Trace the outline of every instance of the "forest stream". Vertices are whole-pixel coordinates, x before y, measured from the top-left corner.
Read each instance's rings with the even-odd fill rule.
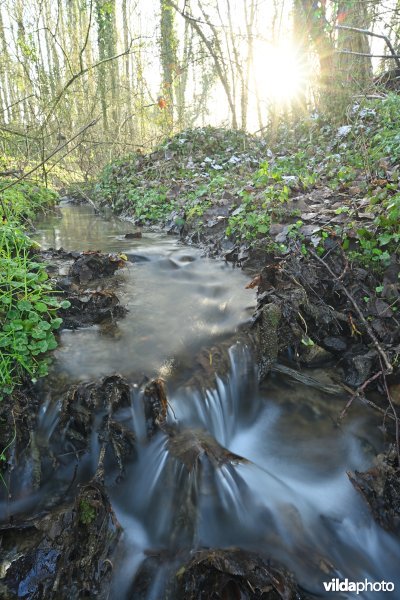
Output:
[[[374,523],[366,504],[350,483],[347,472],[366,470],[382,447],[381,418],[364,405],[355,409],[339,428],[335,423],[348,398],[334,397],[273,372],[259,387],[253,350],[242,331],[249,325],[255,305],[255,290],[245,289],[249,277],[223,261],[203,258],[199,249],[182,244],[177,237],[150,231],[135,239],[124,237],[130,226],[122,220],[101,218],[88,205],[76,206],[63,202],[58,212],[40,221],[34,237],[43,247],[121,253],[127,257],[127,265],[113,276],[113,288],[128,313],[110,327],[97,325],[62,331],[48,383],[41,389],[41,406],[35,445],[43,452],[40,489],[35,489],[30,469],[19,472],[13,500],[2,501],[1,512],[17,519],[53,510],[93,477],[101,456],[101,423],[105,411],[96,414],[88,445],[78,452],[71,442],[69,456],[53,460],[59,450],[60,388],[68,383],[76,385],[118,374],[129,383],[130,405],[119,405],[113,417],[135,440],[135,452],[125,460],[122,471],[107,455],[104,462],[105,488],[122,532],[109,568],[112,572],[109,595],[95,595],[119,600],[175,598],[179,595],[171,590],[171,573],[185,579],[190,559],[235,548],[283,566],[293,574],[303,595],[282,597],[379,598],[380,593],[325,592],[323,583],[336,578],[357,581],[389,581],[400,587],[400,545],[397,539]],[[144,398],[150,381],[166,382],[168,408],[165,424],[149,433]],[[46,568],[28,568],[15,586],[18,598],[42,598],[37,591],[41,579],[48,577],[56,558],[49,549],[45,556]],[[230,584],[239,575],[231,570],[232,555],[224,555],[228,573],[224,599],[242,598]],[[198,357],[203,356],[203,373],[208,370],[210,376],[199,383]],[[226,348],[227,363],[215,361],[216,348]],[[315,375],[323,379],[327,373],[319,372]]]

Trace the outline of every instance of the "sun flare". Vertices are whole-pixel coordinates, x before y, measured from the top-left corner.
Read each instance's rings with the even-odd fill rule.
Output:
[[[260,97],[276,103],[288,103],[304,92],[307,86],[308,76],[306,65],[302,59],[299,51],[293,44],[289,43],[277,45],[273,45],[262,43],[255,46],[254,59],[254,67],[255,81],[258,91]]]

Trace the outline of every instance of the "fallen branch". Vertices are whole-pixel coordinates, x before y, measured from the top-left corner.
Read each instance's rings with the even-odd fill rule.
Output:
[[[392,60],[392,59],[396,60],[396,62],[400,59],[400,55],[379,55],[375,54],[358,52],[347,50],[343,49],[345,50],[336,50],[335,52],[338,54],[353,55],[363,57],[373,58],[377,58],[385,60]]]
[[[343,387],[339,385],[331,384],[326,384],[317,380],[310,376],[291,368],[279,363],[273,363],[271,366],[271,371],[283,374],[290,378],[303,384],[314,388],[319,390],[325,393],[335,395],[343,395]]]

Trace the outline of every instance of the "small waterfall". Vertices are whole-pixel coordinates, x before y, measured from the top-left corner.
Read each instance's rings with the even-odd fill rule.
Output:
[[[158,433],[149,443],[140,445],[138,460],[132,464],[124,482],[111,492],[117,516],[133,528],[143,527],[148,548],[133,549],[129,564],[132,577],[148,551],[165,549],[173,560],[159,568],[146,599],[159,598],[176,554],[198,548],[237,546],[250,549],[281,562],[293,571],[302,586],[314,594],[325,595],[322,582],[334,577],[362,580],[367,577],[374,581],[386,580],[399,581],[397,569],[400,558],[399,543],[375,524],[346,476],[346,469],[366,467],[366,461],[357,432],[357,423],[340,433],[332,432],[332,438],[322,447],[320,439],[309,438],[306,459],[302,456],[305,446],[303,442],[290,447],[281,433],[285,420],[285,410],[259,394],[251,351],[238,343],[229,350],[230,370],[226,376],[216,376],[214,388],[203,391],[180,389],[169,396],[174,416],[170,421],[171,433]],[[142,404],[138,403],[134,410],[135,429],[143,433]],[[338,458],[331,467],[327,459],[333,452]]]
[[[251,422],[255,419],[260,407],[261,401],[256,392],[257,386],[257,374],[253,357],[249,348],[243,344],[237,343],[228,350],[230,366],[227,376],[223,377],[215,375],[215,387],[204,391],[196,389],[189,389],[179,390],[170,400],[174,414],[178,422],[185,426],[205,428],[222,446],[227,446],[244,423]]]

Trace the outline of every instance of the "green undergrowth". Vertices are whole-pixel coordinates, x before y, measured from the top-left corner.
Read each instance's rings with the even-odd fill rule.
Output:
[[[106,166],[94,190],[94,198],[100,205],[111,207],[116,213],[127,213],[135,216],[138,222],[143,224],[163,223],[173,211],[181,213],[173,216],[178,223],[183,219],[201,216],[214,199],[220,197],[224,189],[239,186],[245,181],[244,176],[258,165],[266,149],[266,142],[241,132],[207,127],[183,132],[166,141],[149,154],[145,155],[135,154],[129,155]]]
[[[58,195],[53,191],[34,182],[22,181],[15,184],[15,180],[1,179],[0,184],[0,197],[2,201],[1,211],[6,212],[4,216],[18,222],[23,222],[34,219],[36,215],[54,205]],[[13,187],[8,187],[10,183]]]
[[[49,281],[44,263],[37,259],[37,246],[29,237],[24,229],[24,222],[35,217],[38,212],[53,204],[56,197],[55,193],[38,185],[29,183],[21,183],[6,190],[1,194],[2,206],[5,210],[0,227],[0,399],[11,392],[27,378],[33,381],[37,378],[46,375],[49,362],[48,352],[58,346],[54,333],[59,328],[62,321],[57,315],[57,309],[70,305],[67,301],[60,301],[55,297],[53,288]],[[0,191],[6,184],[3,180],[0,184]]]
[[[200,231],[205,228],[209,209],[213,209],[213,217],[221,209],[219,218],[225,223],[225,237],[237,244],[257,245],[279,253],[286,253],[298,248],[306,256],[311,248],[322,256],[334,239],[352,259],[378,272],[386,268],[399,253],[400,235],[400,128],[397,121],[400,110],[400,96],[390,93],[384,98],[359,101],[349,108],[343,125],[339,126],[322,115],[313,115],[293,123],[281,123],[274,136],[256,137],[239,132],[210,128],[195,129],[175,135],[149,154],[128,156],[105,167],[95,191],[96,200],[104,206],[110,206],[117,212],[133,215],[140,224],[188,223]],[[325,205],[335,205],[328,219],[321,220],[312,239],[304,234],[305,226],[298,200],[311,194],[321,198],[327,192]],[[286,223],[286,239],[276,243],[271,226]]]

